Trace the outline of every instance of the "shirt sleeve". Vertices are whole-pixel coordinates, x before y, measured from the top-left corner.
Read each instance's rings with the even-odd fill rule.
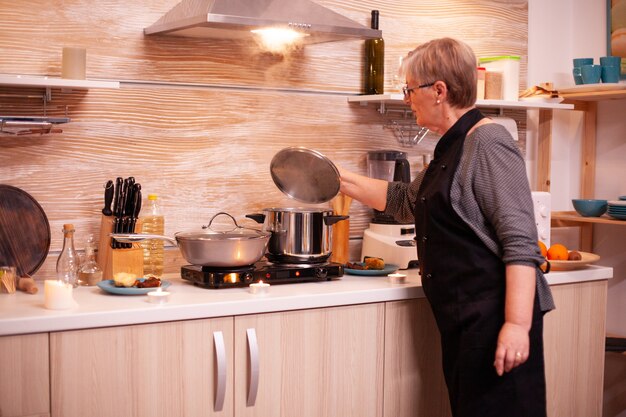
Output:
[[[475,200],[486,223],[483,228],[494,233],[501,252],[501,257],[506,264],[524,264],[537,266],[544,262],[537,244],[538,237],[530,188],[522,155],[513,141],[499,125],[487,125],[491,128],[477,130],[474,150],[470,156],[473,166],[472,175],[462,180],[464,182],[470,181]]]
[[[425,170],[422,170],[411,183],[393,182],[389,183],[387,191],[387,201],[384,213],[393,216],[395,220],[401,223],[414,223],[414,215],[416,196],[424,176]]]

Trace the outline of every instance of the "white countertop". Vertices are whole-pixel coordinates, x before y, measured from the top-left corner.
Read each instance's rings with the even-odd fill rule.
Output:
[[[424,297],[419,275],[415,269],[397,272],[407,274],[406,284],[391,284],[385,276],[378,277],[345,275],[339,279],[330,281],[292,284],[272,285],[267,295],[250,294],[247,288],[207,289],[197,287],[177,276],[164,276],[172,284],[167,290],[171,295],[168,303],[161,305],[149,303],[147,295],[115,295],[106,293],[97,287],[80,287],[74,289],[73,294],[78,307],[67,310],[49,310],[44,307],[43,282],[38,282],[39,292],[33,295],[19,291],[13,294],[0,294],[0,336],[147,323],[240,315],[401,300]],[[613,274],[613,268],[594,266],[589,266],[581,270],[549,273],[546,277],[551,285],[610,279]]]

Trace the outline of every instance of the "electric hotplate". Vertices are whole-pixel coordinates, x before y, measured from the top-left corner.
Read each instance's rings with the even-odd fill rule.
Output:
[[[253,282],[263,281],[272,284],[283,284],[304,282],[325,281],[343,276],[344,268],[342,264],[330,262],[317,264],[280,264],[264,261],[260,261],[252,265],[241,267],[234,267],[219,268],[194,265],[188,265],[181,267],[181,277],[197,286],[215,289],[247,286]]]

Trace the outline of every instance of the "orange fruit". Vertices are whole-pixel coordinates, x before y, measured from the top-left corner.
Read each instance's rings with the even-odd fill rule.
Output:
[[[558,244],[554,244],[548,249],[547,254],[547,258],[550,260],[568,260],[569,252],[567,248],[564,245],[556,243]]]
[[[546,246],[542,241],[538,241],[538,245],[540,249],[542,257],[546,257],[548,252],[548,248]]]

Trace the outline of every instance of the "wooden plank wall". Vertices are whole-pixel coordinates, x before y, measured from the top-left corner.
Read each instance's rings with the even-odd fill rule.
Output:
[[[394,148],[407,151],[412,162],[433,149],[437,138],[430,136],[418,146],[402,148],[390,130],[382,127],[386,118],[373,107],[347,103],[346,96],[360,92],[363,41],[348,41],[310,45],[286,55],[269,54],[241,41],[154,36],[145,38],[142,31],[174,6],[179,0],[144,0],[139,2],[79,0],[21,0],[20,2],[0,1],[0,74],[21,74],[60,77],[62,46],[77,46],[87,48],[87,78],[122,81],[121,89],[93,89],[86,91],[52,90],[52,101],[46,104],[47,115],[68,115],[73,122],[62,126],[63,134],[43,136],[0,137],[0,183],[13,185],[30,193],[44,207],[53,234],[49,258],[35,277],[41,279],[53,273],[55,260],[62,245],[62,223],[75,223],[77,248],[81,248],[89,234],[98,234],[104,182],[111,178],[134,176],[143,186],[144,195],[153,191],[163,197],[167,234],[199,228],[217,211],[226,211],[239,218],[268,206],[292,207],[300,205],[282,195],[270,179],[269,164],[272,156],[285,146],[304,146],[320,150],[338,164],[365,174],[365,151]],[[511,54],[522,55],[521,80],[526,80],[527,34],[527,0],[430,1],[396,0],[385,2],[346,0],[323,0],[318,3],[366,25],[372,9],[379,9],[386,46],[386,89],[392,88],[392,70],[397,59],[423,41],[444,36],[458,37],[471,44],[478,56]],[[41,95],[41,89],[0,87],[0,114],[41,115],[42,100],[10,97],[14,95]],[[372,212],[358,203],[353,203],[351,225],[353,252],[358,253],[359,240]],[[171,250],[169,270],[175,271],[184,260]],[[524,127],[524,112],[513,114]],[[524,149],[523,131],[519,148]]]

